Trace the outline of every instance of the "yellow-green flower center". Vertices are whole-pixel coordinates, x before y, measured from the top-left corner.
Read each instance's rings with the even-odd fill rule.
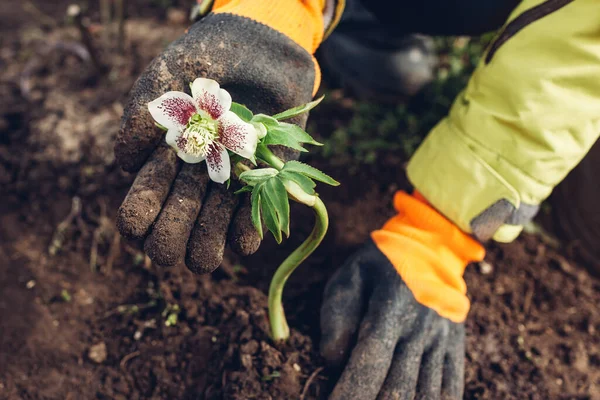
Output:
[[[210,147],[218,138],[218,126],[217,121],[212,119],[209,115],[194,114],[190,119],[185,129],[177,139],[177,145],[180,150],[188,154],[196,156],[201,156],[205,157],[210,149]]]

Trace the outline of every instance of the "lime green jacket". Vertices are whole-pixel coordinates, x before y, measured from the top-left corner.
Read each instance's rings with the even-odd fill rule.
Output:
[[[439,211],[465,231],[482,240],[491,238],[503,242],[511,241],[518,236],[524,223],[533,218],[541,202],[549,196],[552,190],[584,156],[599,136],[600,130],[600,2],[596,0],[524,0],[513,13],[488,50],[466,88],[457,98],[448,116],[433,129],[408,164],[408,175],[411,182]]]

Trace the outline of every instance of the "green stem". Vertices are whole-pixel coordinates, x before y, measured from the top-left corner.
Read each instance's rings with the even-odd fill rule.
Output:
[[[269,318],[272,339],[276,342],[282,342],[289,338],[290,333],[282,303],[282,297],[284,286],[288,279],[295,270],[306,258],[310,256],[323,240],[328,228],[328,214],[325,205],[319,197],[315,196],[316,200],[312,207],[314,211],[316,220],[312,231],[308,238],[293,252],[286,258],[278,268],[275,273],[270,284],[268,300]],[[284,167],[285,163],[278,157],[265,145],[256,155],[272,167],[280,170]]]
[[[290,334],[282,303],[282,295],[285,283],[290,276],[294,271],[319,245],[327,232],[328,226],[328,214],[324,203],[318,198],[313,208],[316,218],[314,228],[309,236],[293,253],[288,256],[278,268],[275,273],[270,284],[268,301],[269,311],[269,317],[272,339],[276,342],[284,341],[289,338]]]
[[[237,178],[244,172],[251,170],[251,168],[250,168],[242,163],[243,162],[237,162],[234,166],[234,173]]]
[[[265,146],[261,149],[260,150],[260,154],[256,155],[272,167],[278,170],[280,170],[284,167],[285,163],[278,157],[266,146]]]

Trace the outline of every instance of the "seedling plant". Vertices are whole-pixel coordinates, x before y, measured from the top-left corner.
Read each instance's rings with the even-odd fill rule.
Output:
[[[160,128],[166,131],[165,141],[176,150],[179,158],[188,163],[198,163],[206,160],[209,177],[215,182],[229,186],[231,179],[231,168],[242,186],[235,193],[251,192],[252,223],[259,234],[263,238],[263,224],[279,244],[286,237],[290,237],[290,199],[312,208],[315,215],[315,224],[309,237],[283,261],[276,271],[270,284],[268,297],[269,319],[272,339],[276,342],[285,341],[290,334],[282,302],[283,289],[287,280],[294,271],[320,244],[328,229],[328,216],[326,206],[315,191],[316,181],[337,187],[338,182],[319,170],[309,165],[295,160],[285,161],[273,153],[269,146],[284,146],[300,152],[307,152],[305,145],[321,145],[299,126],[285,121],[305,113],[318,105],[322,98],[281,112],[275,115],[255,114],[244,105],[234,102],[228,92],[220,87],[216,81],[198,77],[190,86],[192,96],[182,92],[168,92],[148,104],[149,111]]]

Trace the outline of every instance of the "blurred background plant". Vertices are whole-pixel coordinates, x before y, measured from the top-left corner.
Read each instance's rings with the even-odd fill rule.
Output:
[[[380,155],[393,152],[405,160],[411,156],[430,129],[442,118],[446,115],[456,96],[467,84],[469,79],[486,47],[493,38],[494,32],[478,37],[434,38],[439,62],[434,80],[410,101],[398,104],[382,104],[360,101],[347,97],[338,89],[325,89],[325,103],[312,114],[331,114],[332,108],[336,108],[330,126],[323,126],[323,118],[312,118],[320,122],[309,122],[309,132],[322,133],[332,132],[325,137],[321,136],[317,139],[324,143],[319,155],[330,159],[336,164],[346,164],[358,166],[366,164],[373,164]]]

